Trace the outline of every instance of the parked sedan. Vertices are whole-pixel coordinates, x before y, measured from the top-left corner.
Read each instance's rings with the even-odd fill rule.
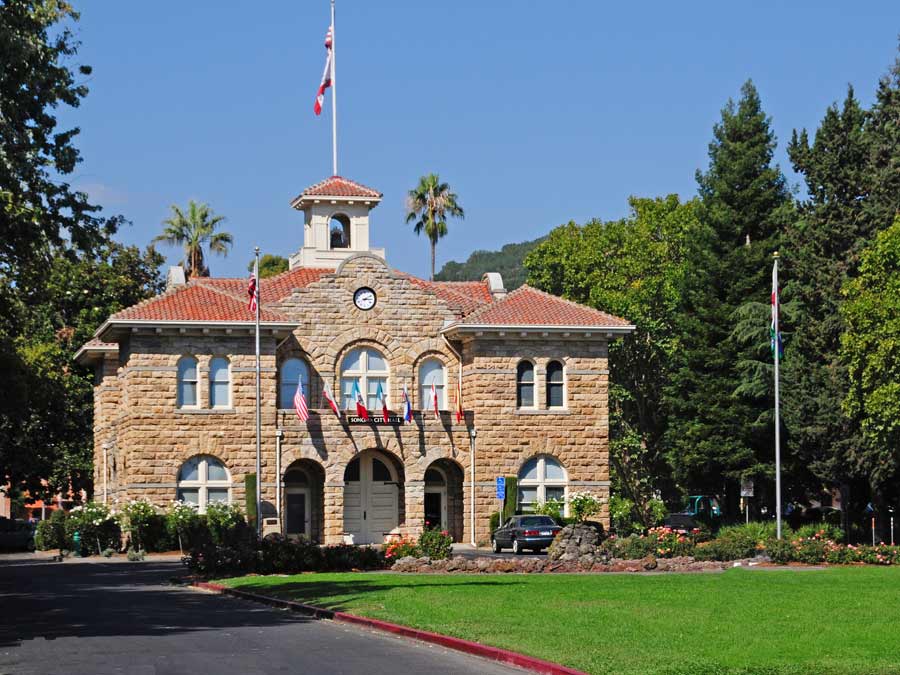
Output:
[[[520,515],[511,517],[491,535],[492,548],[494,552],[499,553],[504,548],[511,548],[514,554],[521,554],[526,548],[538,552],[550,545],[561,528],[552,517],[540,515]]]
[[[34,551],[34,538],[35,526],[31,523],[19,520],[13,520],[0,516],[0,551]]]

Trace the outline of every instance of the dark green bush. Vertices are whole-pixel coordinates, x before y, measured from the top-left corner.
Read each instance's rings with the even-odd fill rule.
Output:
[[[603,541],[600,546],[601,550],[605,552],[609,557],[630,560],[643,558],[649,555],[655,555],[656,543],[656,537],[645,537],[638,535],[632,535],[625,537],[618,537],[612,536]]]
[[[425,530],[420,537],[418,543],[423,555],[434,560],[446,559],[450,556],[452,544],[452,539],[446,530],[440,530],[436,528],[431,528]]]
[[[772,538],[766,542],[765,549],[766,554],[771,558],[772,562],[779,564],[786,564],[794,559],[794,549],[790,542],[784,539],[780,540]]]
[[[489,520],[489,528],[491,533],[492,533],[499,528],[501,515],[499,512],[491,513]]]
[[[66,532],[65,528],[66,512],[62,509],[56,509],[51,514],[50,518],[38,523],[34,539],[36,549],[41,550],[64,549],[70,548],[66,542]]]
[[[160,552],[173,550],[177,549],[177,542],[168,531],[165,514],[156,514],[147,519],[141,530],[141,547],[147,552]]]

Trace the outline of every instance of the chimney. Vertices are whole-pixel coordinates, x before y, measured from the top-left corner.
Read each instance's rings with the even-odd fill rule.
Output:
[[[167,291],[172,289],[178,286],[182,286],[186,284],[186,280],[184,268],[180,265],[175,266],[170,266],[167,274],[166,287]]]
[[[487,272],[482,276],[482,281],[487,283],[493,301],[502,300],[507,294],[505,287],[504,286],[501,274],[494,272]]]

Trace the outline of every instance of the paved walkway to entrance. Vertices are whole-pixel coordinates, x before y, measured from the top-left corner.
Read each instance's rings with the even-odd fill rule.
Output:
[[[441,648],[326,621],[317,621],[243,601],[168,585],[168,579],[184,570],[179,563],[163,561],[136,563],[68,560],[57,564],[40,555],[0,556],[0,675],[68,673],[159,675],[208,673],[251,675],[275,673],[366,674],[385,672],[509,675],[523,671]]]

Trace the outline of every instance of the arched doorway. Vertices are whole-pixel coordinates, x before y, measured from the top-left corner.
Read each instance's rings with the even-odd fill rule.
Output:
[[[453,540],[457,542],[462,541],[464,519],[463,508],[463,485],[464,479],[462,469],[453,461],[446,459],[439,459],[428,466],[424,475],[425,483],[424,509],[426,527],[438,527],[449,532]]]
[[[386,454],[372,449],[361,453],[346,466],[344,478],[344,534],[351,536],[353,544],[383,543],[387,535],[397,532],[400,522],[400,491],[402,483],[402,476],[395,464]]]
[[[291,537],[304,537],[313,541],[322,541],[323,522],[324,471],[321,466],[310,460],[298,460],[288,467],[284,475],[284,495],[283,499],[284,535]]]

